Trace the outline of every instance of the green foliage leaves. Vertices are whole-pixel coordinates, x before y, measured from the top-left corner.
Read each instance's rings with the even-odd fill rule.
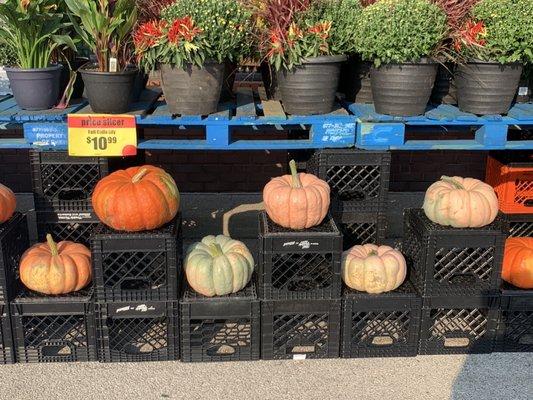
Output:
[[[270,26],[269,42],[267,46],[268,52],[267,57],[276,70],[285,69],[290,70],[302,63],[304,59],[321,56],[342,55],[351,53],[355,51],[355,44],[358,33],[354,25],[362,7],[359,0],[315,0],[307,10],[297,13],[294,17],[292,24],[287,32],[282,31]]]
[[[533,0],[483,0],[474,7],[471,18],[476,22],[483,21],[485,28],[485,44],[482,49],[476,48],[466,49],[466,55],[488,61],[497,61],[503,64],[520,61],[533,62]]]
[[[61,1],[49,0],[36,0],[21,2],[17,0],[7,0],[0,4],[0,43],[15,53],[18,66],[22,68],[45,68],[49,66],[51,56],[54,50],[69,47],[75,49],[73,41],[69,36],[62,34],[64,29],[69,25],[64,22],[64,15],[58,11],[61,5]]]
[[[175,3],[163,9],[161,15],[163,19],[170,23],[178,19],[190,16],[197,27],[202,30],[203,43],[200,45],[193,63],[199,65],[207,58],[221,63],[227,60],[238,62],[250,55],[253,43],[251,35],[251,26],[252,16],[250,11],[240,1],[232,0],[177,0]],[[188,51],[185,47],[169,48],[169,52],[182,53],[170,56],[178,59],[183,58],[184,60],[191,61],[187,55]]]
[[[417,61],[424,57],[430,57],[434,55],[445,37],[447,31],[446,16],[440,8],[426,0],[381,0],[367,7],[361,12],[354,27],[358,32],[355,43],[355,47],[365,60],[373,61],[378,66],[384,63],[397,63]]]

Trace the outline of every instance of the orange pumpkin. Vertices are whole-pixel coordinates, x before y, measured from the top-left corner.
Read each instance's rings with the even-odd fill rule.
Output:
[[[0,185],[0,224],[5,222],[9,220],[12,216],[16,208],[16,199],[14,193],[7,187],[1,184]]]
[[[148,166],[136,167],[117,171],[102,179],[97,185],[92,196],[92,202],[95,213],[103,223],[116,230],[134,232],[159,228],[174,218],[179,210],[180,200],[179,192],[175,182],[172,177],[159,167]]]
[[[516,237],[507,239],[505,247],[502,274],[503,280],[517,287],[524,289],[533,289],[533,237]]]
[[[83,245],[68,241],[64,241],[57,243],[54,242],[51,235],[47,235],[47,243],[37,244],[26,251],[22,256],[19,271],[21,280],[24,285],[34,291],[50,295],[65,294],[81,290],[91,282],[92,273],[91,266],[91,253],[89,249]]]
[[[311,174],[302,173],[298,174],[294,160],[290,162],[291,175],[274,178],[266,185],[263,191],[263,198],[266,212],[274,222],[283,227],[290,229],[298,230],[310,228],[321,224],[327,214],[330,204],[330,187],[326,182]]]

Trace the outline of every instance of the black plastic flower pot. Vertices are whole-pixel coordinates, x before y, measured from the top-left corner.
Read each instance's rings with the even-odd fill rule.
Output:
[[[86,89],[86,93],[88,100],[93,112],[97,113],[116,114],[125,113],[129,111],[135,79],[138,73],[138,68],[132,68],[118,72],[101,72],[89,67],[85,67],[80,70]]]
[[[516,95],[523,68],[521,64],[517,63],[509,64],[504,65],[496,62],[490,62],[474,61],[463,65],[459,65],[456,74],[456,78],[458,101],[458,106],[461,111],[482,115],[507,114]]]
[[[343,62],[347,60],[347,56],[323,56],[319,57],[306,59],[302,64],[289,71],[285,70],[278,72],[277,77],[279,88],[284,109],[288,114],[297,115],[307,115],[326,114],[331,112],[334,108],[336,92],[338,87],[341,68]]]
[[[15,99],[19,107],[25,110],[35,111],[51,109],[57,104],[59,95],[61,73],[62,65],[54,65],[47,68],[31,69],[5,68],[11,87]]]
[[[373,67],[371,73],[371,80],[374,103],[376,112],[389,115],[398,116],[415,116],[424,114],[432,92],[437,72],[438,64],[429,60],[416,63],[386,64],[377,68]]]
[[[363,61],[357,57],[351,57],[345,65],[345,75],[344,79],[341,78],[341,86],[339,86],[340,91],[346,94],[346,100],[357,103],[373,103],[370,74],[372,67],[372,62]]]
[[[224,64],[214,63],[206,63],[201,67],[193,65],[188,65],[184,68],[179,68],[165,64],[161,65],[161,80],[163,91],[169,110],[172,114],[187,115],[208,115],[217,111],[219,101],[224,77]]]
[[[431,97],[431,103],[437,105],[444,104],[457,105],[457,90],[455,80],[456,64],[447,64],[445,65],[439,65],[435,82]]]

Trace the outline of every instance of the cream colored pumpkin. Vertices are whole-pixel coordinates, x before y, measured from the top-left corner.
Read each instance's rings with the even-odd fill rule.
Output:
[[[485,226],[491,224],[495,219],[498,213],[498,200],[494,190],[491,186],[479,180],[471,178],[453,177],[449,177],[443,176],[440,181],[433,183],[428,189],[426,193],[423,208],[426,215],[432,222],[445,226],[451,226],[457,228],[476,228]]]
[[[187,252],[185,263],[185,271],[188,283],[197,292],[208,297],[225,295],[240,291],[250,282],[254,268],[254,260],[250,252],[244,243],[223,235],[213,236],[205,236],[201,241],[190,246]]]
[[[407,270],[406,262],[404,256],[398,251],[389,246],[379,246],[372,244],[366,244],[364,245],[358,245],[343,253],[342,268],[342,276],[343,280],[347,286],[353,289],[370,293],[381,293],[391,291],[399,287],[405,281]]]

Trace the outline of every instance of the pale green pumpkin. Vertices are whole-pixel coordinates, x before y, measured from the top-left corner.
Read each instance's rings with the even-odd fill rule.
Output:
[[[189,247],[185,261],[185,271],[188,283],[196,292],[209,297],[225,295],[242,290],[250,281],[254,268],[254,261],[252,255],[244,243],[223,235],[214,236],[210,235],[203,238],[201,242],[197,242]]]

